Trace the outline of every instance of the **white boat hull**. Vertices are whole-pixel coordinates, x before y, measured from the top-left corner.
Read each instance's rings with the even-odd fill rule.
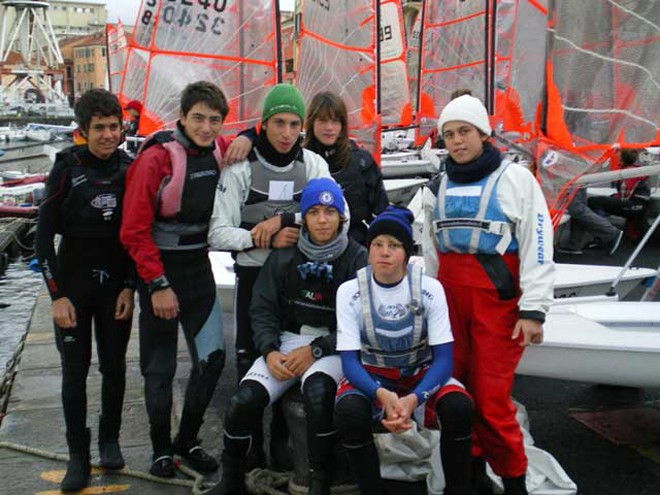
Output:
[[[527,348],[517,370],[518,374],[602,384],[637,387],[660,387],[660,302],[596,302],[559,305],[550,312],[544,326],[544,342],[540,345],[533,345]]]
[[[554,294],[555,299],[564,298],[606,295],[623,267],[615,266],[573,264],[568,264],[556,263],[556,280]],[[647,268],[637,268],[633,267],[626,271],[617,285],[615,291],[621,299],[637,286],[645,279],[652,278],[658,273],[654,270]]]

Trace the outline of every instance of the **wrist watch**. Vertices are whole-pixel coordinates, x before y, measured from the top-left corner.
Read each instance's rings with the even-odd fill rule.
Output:
[[[165,275],[162,275],[153,280],[147,285],[148,293],[152,294],[157,291],[166,289],[170,286],[169,282]]]
[[[324,356],[323,355],[323,350],[321,346],[317,344],[311,343],[313,344],[310,344],[312,355],[315,359],[319,359]]]

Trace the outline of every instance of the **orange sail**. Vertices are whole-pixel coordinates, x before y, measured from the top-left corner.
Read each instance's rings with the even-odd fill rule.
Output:
[[[145,135],[159,129],[172,128],[179,116],[179,96],[185,86],[193,81],[206,80],[217,84],[227,96],[230,110],[223,128],[223,133],[232,134],[257,124],[264,96],[270,88],[279,81],[279,13],[276,1],[207,0],[196,2],[181,2],[146,0],[141,3],[126,60],[122,93],[127,98],[142,101],[144,109],[141,116],[139,133]]]
[[[657,48],[660,44],[660,2],[633,0],[626,2],[551,2],[547,0],[498,0],[466,2],[441,0],[424,4],[420,65],[421,92],[432,97],[438,115],[455,89],[470,89],[473,95],[482,99],[491,113],[491,123],[499,139],[515,146],[535,162],[537,172],[556,225],[577,190],[576,178],[602,168],[620,147],[641,147],[660,144],[660,66],[657,62]]]
[[[110,24],[106,25],[107,54],[109,82],[109,90],[116,95],[120,94],[127,54],[128,44],[123,25],[120,19],[116,25]]]
[[[380,134],[380,116],[375,102],[377,98],[376,19],[377,5],[376,0],[359,0],[337,3],[325,0],[303,0],[300,8],[299,27],[299,46],[296,71],[296,83],[307,101],[320,91],[332,91],[341,97],[347,105],[350,133],[364,146],[372,152],[379,150]]]

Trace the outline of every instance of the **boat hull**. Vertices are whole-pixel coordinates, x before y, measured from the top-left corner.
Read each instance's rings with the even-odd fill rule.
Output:
[[[563,304],[557,306],[548,315],[544,328],[544,342],[540,345],[533,345],[527,348],[517,370],[518,374],[601,384],[636,387],[660,387],[660,302],[609,302]]]

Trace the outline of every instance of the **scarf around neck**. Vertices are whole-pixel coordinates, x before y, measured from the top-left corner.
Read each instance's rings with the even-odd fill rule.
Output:
[[[349,242],[347,231],[343,223],[336,237],[331,241],[324,245],[318,245],[312,242],[306,229],[303,225],[298,240],[298,248],[311,262],[328,262],[333,261],[343,254],[347,247]]]
[[[446,169],[449,179],[458,183],[472,183],[480,180],[497,169],[501,162],[501,156],[499,151],[487,141],[484,145],[484,151],[480,156],[470,162],[463,164],[458,164],[449,156],[446,161]]]

